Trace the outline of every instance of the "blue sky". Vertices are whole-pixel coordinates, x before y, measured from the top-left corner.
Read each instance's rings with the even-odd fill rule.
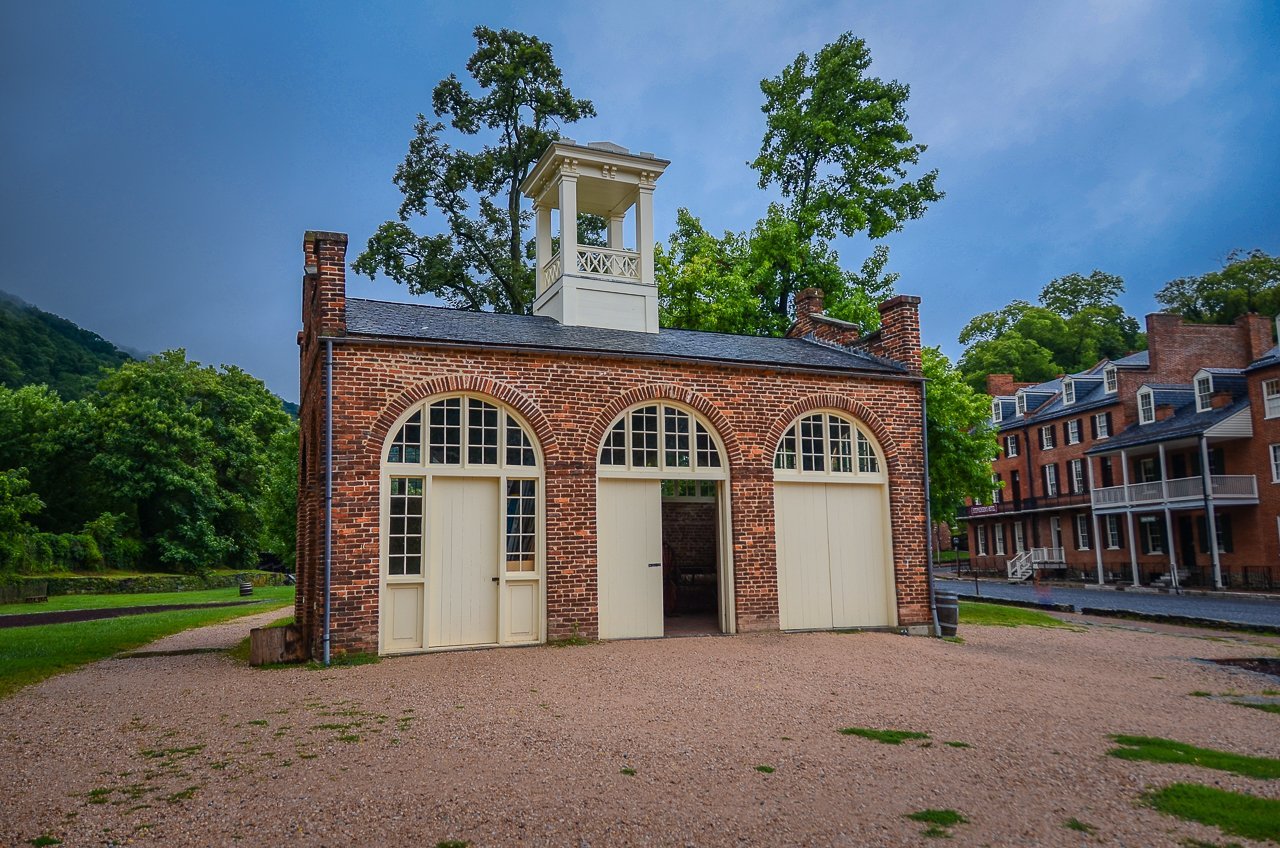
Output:
[[[868,3],[659,3],[44,3],[8,4],[0,40],[0,252],[0,287],[123,344],[150,351],[183,346],[199,361],[240,364],[287,398],[296,399],[302,231],[311,228],[350,232],[353,256],[379,223],[393,216],[400,196],[389,181],[436,81],[465,66],[475,24],[521,29],[550,41],[572,91],[595,102],[599,117],[565,129],[579,141],[608,139],[673,160],[655,195],[658,236],[665,239],[679,206],[687,206],[713,230],[750,228],[769,202],[748,166],[764,132],[758,81],[849,30],[868,40],[875,74],[910,84],[909,124],[948,197],[889,239],[899,291],[921,295],[924,340],[956,355],[956,334],[971,315],[1035,293],[1052,277],[1099,268],[1127,279],[1126,308],[1139,316],[1157,308],[1152,294],[1168,279],[1213,270],[1233,247],[1280,251],[1280,8],[1275,2]],[[408,300],[403,288],[355,277],[349,287],[354,295]],[[856,268],[871,246],[863,238],[837,244],[847,265]]]

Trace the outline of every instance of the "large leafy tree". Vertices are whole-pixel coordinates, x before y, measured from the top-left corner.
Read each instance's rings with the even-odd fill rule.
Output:
[[[465,66],[480,93],[473,93],[453,74],[436,85],[432,99],[434,113],[465,138],[487,132],[492,139],[475,153],[445,142],[446,123],[419,115],[407,155],[393,179],[404,196],[397,219],[382,224],[352,268],[371,277],[380,272],[416,294],[432,294],[459,308],[515,313],[528,313],[535,292],[530,244],[523,235],[532,213],[522,210],[519,186],[548,143],[558,138],[558,127],[596,114],[590,101],[574,97],[564,83],[548,43],[523,33],[480,26],[473,31],[478,47]],[[439,216],[438,233],[418,234],[409,224],[416,217],[428,218],[433,212]]]
[[[1234,250],[1228,255],[1222,269],[1197,276],[1176,279],[1166,284],[1155,296],[1158,302],[1187,320],[1200,323],[1230,323],[1241,315],[1251,312],[1273,315],[1280,313],[1280,258],[1255,249],[1250,251]]]
[[[930,203],[944,196],[936,189],[936,170],[912,180],[908,168],[917,164],[926,146],[914,142],[906,124],[909,87],[870,75],[871,55],[864,41],[847,32],[810,57],[802,53],[776,78],[761,81],[767,125],[760,154],[751,164],[758,171],[760,188],[777,187],[782,197],[761,223],[770,234],[779,235],[774,222],[787,221],[785,250],[772,267],[777,276],[769,305],[776,314],[786,316],[793,292],[808,286],[824,287],[830,239],[863,232],[875,240],[900,229],[904,221],[920,217]]]
[[[928,381],[926,388],[928,415],[926,426],[929,457],[930,504],[934,521],[954,523],[957,510],[967,498],[982,498],[991,490],[991,463],[997,453],[997,433],[989,424],[990,406],[988,398],[968,385],[961,374],[937,347],[922,350],[924,374]]]
[[[959,342],[967,347],[958,365],[972,387],[982,390],[990,373],[1011,373],[1019,381],[1044,381],[1060,374],[1084,370],[1104,358],[1116,358],[1146,346],[1137,320],[1130,316],[1115,301],[1125,288],[1122,278],[1096,270],[1089,275],[1072,274],[1052,280],[1042,288],[1038,305],[1018,299],[998,310],[977,315],[960,331]]]

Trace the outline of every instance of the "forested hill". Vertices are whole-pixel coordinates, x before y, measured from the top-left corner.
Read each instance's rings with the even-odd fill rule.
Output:
[[[0,385],[13,388],[42,382],[54,389],[66,400],[79,398],[98,382],[102,367],[115,368],[133,357],[101,337],[63,318],[35,307],[8,293],[0,291]]]

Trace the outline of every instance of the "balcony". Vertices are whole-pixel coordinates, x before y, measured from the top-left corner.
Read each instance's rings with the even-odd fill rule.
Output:
[[[993,505],[975,505],[961,507],[958,512],[959,518],[978,518],[998,515],[1045,511],[1086,506],[1091,502],[1088,493],[1065,493],[1049,497],[1042,496],[1026,497],[1019,500],[1005,500]]]
[[[576,251],[576,263],[566,270],[559,251],[541,268],[540,290],[545,290],[555,283],[563,274],[596,278],[611,279],[640,283],[639,252],[598,246],[579,246]]]
[[[1111,512],[1139,506],[1167,505],[1172,508],[1188,509],[1202,505],[1204,501],[1203,478],[1197,476],[1094,489],[1092,496],[1092,505],[1095,510]],[[1210,478],[1215,505],[1252,505],[1258,503],[1256,475],[1215,475]]]

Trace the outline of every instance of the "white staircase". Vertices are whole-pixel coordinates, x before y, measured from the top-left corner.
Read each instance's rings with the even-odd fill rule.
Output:
[[[1010,582],[1019,582],[1024,581],[1033,574],[1034,568],[1032,562],[1031,551],[1024,551],[1007,561],[1007,574]]]
[[[1016,555],[1007,562],[1007,574],[1010,582],[1022,582],[1031,576],[1036,570],[1062,568],[1066,565],[1063,547],[1038,547],[1029,549]]]

